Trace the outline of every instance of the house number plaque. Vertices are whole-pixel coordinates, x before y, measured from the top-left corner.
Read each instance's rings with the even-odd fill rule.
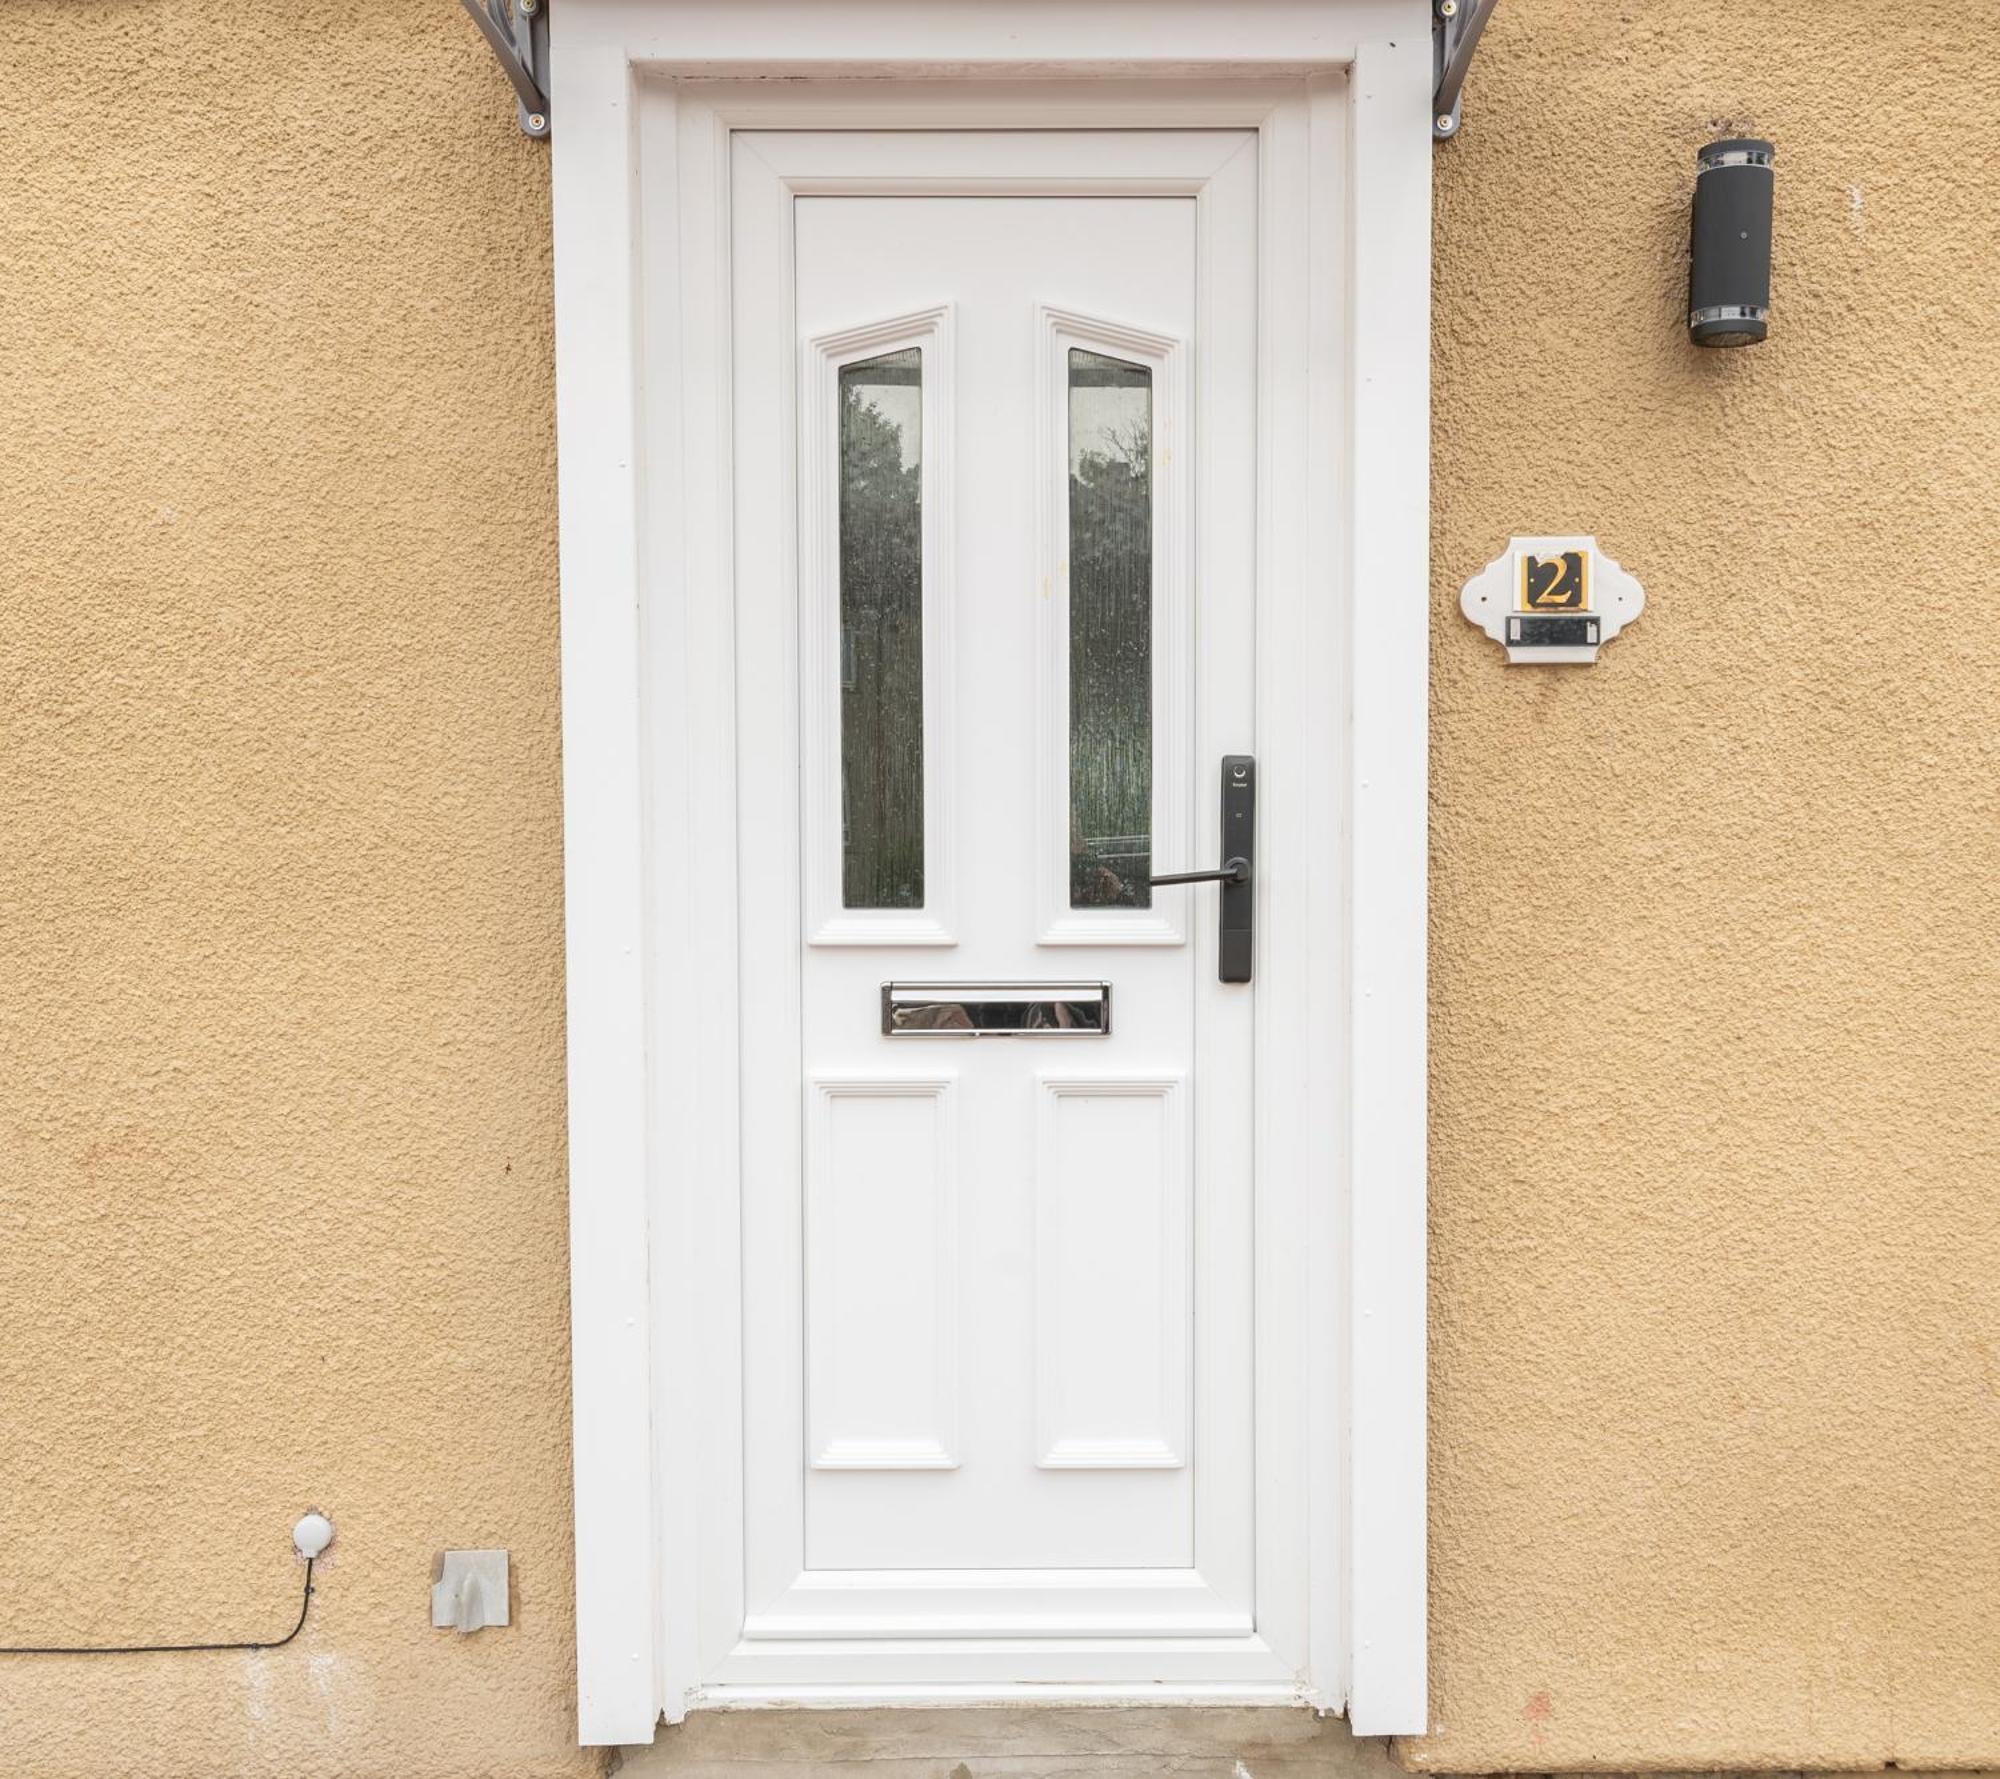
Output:
[[[1595,536],[1515,536],[1507,548],[1466,584],[1460,597],[1463,615],[1506,649],[1509,663],[1586,664],[1595,662],[1600,648],[1640,615],[1646,598],[1638,581],[1604,553]]]

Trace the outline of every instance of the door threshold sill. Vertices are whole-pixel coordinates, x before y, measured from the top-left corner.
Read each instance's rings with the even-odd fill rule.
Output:
[[[1202,1706],[1294,1708],[1313,1705],[1302,1684],[1283,1682],[1178,1683],[1105,1685],[1075,1682],[907,1684],[879,1683],[834,1683],[811,1685],[718,1684],[702,1688],[688,1700],[689,1713],[722,1710],[828,1710],[887,1707],[1016,1707],[1033,1704],[1112,1708]]]

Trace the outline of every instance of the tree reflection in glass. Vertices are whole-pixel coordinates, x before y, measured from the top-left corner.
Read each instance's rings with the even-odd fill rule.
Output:
[[[1069,661],[1070,903],[1075,908],[1150,907],[1152,743],[1152,373],[1148,367],[1073,348],[1068,355],[1069,451]]]
[[[913,347],[842,367],[839,376],[839,546],[843,906],[859,909],[912,909],[924,906],[924,803],[921,449],[921,349]]]

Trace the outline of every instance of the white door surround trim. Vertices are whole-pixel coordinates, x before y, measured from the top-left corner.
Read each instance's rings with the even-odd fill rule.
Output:
[[[1290,1185],[1298,1220],[1285,1231],[1306,1299],[1312,1410],[1297,1433],[1308,1478],[1309,1657],[1296,1687],[1153,1689],[1162,1698],[1282,1697],[1345,1711],[1358,1734],[1419,1733],[1425,1726],[1425,1027],[1431,9],[1421,0],[1148,0],[569,0],[553,16],[554,176],[564,709],[574,1437],[580,1735],[585,1744],[641,1742],[688,1706],[704,1612],[742,1608],[741,1528],[714,1519],[741,1481],[741,1448],[712,1432],[739,1424],[740,1331],[705,1325],[690,1278],[735,1241],[735,698],[729,527],[728,140],[737,128],[1226,126],[1260,132],[1263,286],[1257,646],[1264,833],[1256,1118],[1259,1175]],[[827,1694],[854,1703],[996,1695],[995,1689],[901,1687]],[[1039,1698],[1097,1696],[1038,1684]]]

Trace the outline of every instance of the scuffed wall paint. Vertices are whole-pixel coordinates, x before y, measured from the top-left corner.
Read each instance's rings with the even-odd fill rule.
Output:
[[[2000,1765],[2000,654],[1993,579],[2000,566],[2000,206],[1991,172],[2000,133],[2000,15],[1946,4],[1798,6],[1775,0],[1503,0],[1468,85],[1465,135],[1436,157],[1433,881],[1433,1734],[1400,1750],[1408,1763],[1441,1768]],[[1591,530],[1648,588],[1646,616],[1590,670],[1512,668],[1456,611],[1457,588],[1517,531]],[[1771,135],[1779,150],[1773,337],[1754,351],[1701,353],[1684,343],[1685,245],[1694,149],[1723,126]]]
[[[0,1660],[0,1770],[41,1779],[127,1774],[535,1775],[596,1770],[574,1747],[548,149],[523,141],[493,61],[454,4],[15,0],[5,9],[10,101],[0,120],[0,388],[0,932],[0,1643],[274,1636],[291,1622],[300,1583],[288,1527],[313,1502],[340,1527],[303,1637],[271,1654]],[[463,1639],[428,1626],[430,1559],[444,1545],[507,1545],[515,1555],[515,1626]]]

